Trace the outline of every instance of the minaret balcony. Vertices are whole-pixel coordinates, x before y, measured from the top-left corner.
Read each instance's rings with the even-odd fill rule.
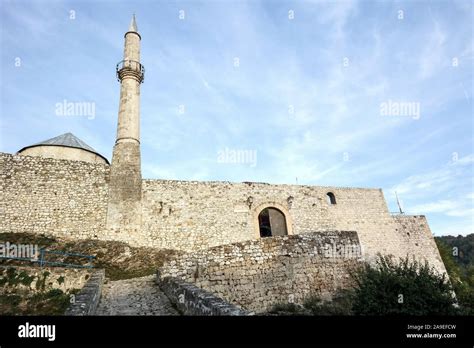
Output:
[[[116,65],[117,80],[121,82],[124,78],[129,77],[133,78],[142,83],[144,80],[145,68],[140,62],[132,60],[123,60]]]

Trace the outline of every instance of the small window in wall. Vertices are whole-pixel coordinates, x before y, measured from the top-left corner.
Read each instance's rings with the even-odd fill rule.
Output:
[[[265,237],[287,235],[287,230],[286,221],[285,217],[283,213],[277,209],[269,207],[271,208],[266,208],[261,211],[258,217],[259,222],[260,236]]]
[[[337,204],[336,203],[336,199],[335,196],[332,192],[328,192],[327,194],[327,198],[328,204],[333,205]]]

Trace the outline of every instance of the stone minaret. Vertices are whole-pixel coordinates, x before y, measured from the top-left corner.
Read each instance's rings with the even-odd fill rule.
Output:
[[[141,186],[142,182],[141,173],[140,138],[140,86],[144,78],[144,69],[140,62],[140,44],[141,38],[136,25],[135,15],[133,15],[129,28],[125,35],[124,59],[117,64],[117,77],[121,84],[120,100],[116,141],[114,146],[109,185],[109,199],[107,217],[107,230],[111,237],[116,237],[118,233],[126,240],[132,240],[140,232],[141,218]]]

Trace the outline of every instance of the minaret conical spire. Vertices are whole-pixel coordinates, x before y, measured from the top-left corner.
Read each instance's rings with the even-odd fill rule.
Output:
[[[135,14],[133,14],[129,27],[128,31],[131,32],[137,32],[138,34],[138,27],[137,27]]]

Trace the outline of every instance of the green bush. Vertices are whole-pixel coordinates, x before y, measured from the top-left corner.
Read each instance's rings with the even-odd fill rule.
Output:
[[[13,294],[3,294],[1,295],[0,296],[0,304],[7,304],[15,307],[19,305],[22,299],[21,296]]]
[[[421,263],[407,258],[396,261],[389,257],[379,256],[374,265],[366,264],[353,272],[354,286],[350,289],[337,291],[333,297],[332,301],[324,301],[317,295],[309,296],[302,305],[294,304],[277,304],[270,310],[269,314],[284,315],[416,315],[442,315],[465,314],[466,310],[457,309],[455,305],[456,301],[451,284],[445,275],[440,275],[426,263]],[[464,301],[474,303],[474,297],[471,290]]]
[[[60,289],[52,289],[48,291],[46,295],[46,298],[52,298],[54,297],[63,295],[65,293]]]
[[[440,276],[426,263],[422,263],[406,258],[397,262],[389,257],[379,256],[374,266],[366,265],[359,270],[354,276],[355,282],[353,309],[355,315],[449,315],[456,314],[455,299],[452,287],[445,275]]]

